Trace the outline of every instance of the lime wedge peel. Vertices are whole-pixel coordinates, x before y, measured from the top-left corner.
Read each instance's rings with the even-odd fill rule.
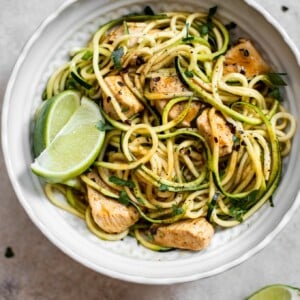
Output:
[[[48,146],[41,153],[34,161],[31,165],[31,168],[34,173],[52,182],[61,182],[76,177],[87,169],[94,161],[97,157],[100,151],[104,141],[105,133],[96,129],[96,124],[103,119],[97,104],[86,98],[82,98],[80,106],[74,113],[68,122],[63,127]]]
[[[80,98],[79,93],[71,90],[68,90],[57,95],[48,100],[44,101],[37,111],[36,115],[35,126],[33,134],[33,148],[35,156],[36,157],[47,147],[62,128],[68,121],[80,105]]]
[[[300,300],[300,289],[298,288],[287,285],[281,284],[276,284],[272,285],[269,285],[262,288],[245,299],[247,300]]]

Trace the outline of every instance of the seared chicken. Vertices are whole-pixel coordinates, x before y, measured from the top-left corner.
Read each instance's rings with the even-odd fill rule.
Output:
[[[129,34],[130,36],[126,42],[126,46],[129,48],[135,47],[138,43],[139,42],[139,38],[143,36],[143,35],[142,31],[146,28],[146,24],[145,23],[135,22],[127,22],[127,28],[125,28],[123,24],[115,28],[109,32],[108,33],[102,42],[110,44],[114,43],[117,39],[121,37],[122,35]],[[157,32],[159,32],[159,30],[151,29],[153,30],[150,30],[146,33],[144,35],[148,36]]]
[[[181,93],[185,94],[189,94],[190,92],[183,84],[177,76],[160,76],[151,79],[149,88],[151,93],[157,93],[161,94],[162,100],[154,100],[155,106],[161,114],[169,100],[164,99],[164,95],[166,99],[167,98],[173,94],[177,96]],[[192,102],[189,110],[185,118],[181,124],[184,127],[191,127],[191,121],[195,119],[200,109],[201,105],[199,102]],[[169,119],[173,120],[180,115],[186,106],[186,101],[181,103],[175,104],[172,108],[169,113]]]
[[[120,75],[115,75],[113,76],[108,76],[104,79],[108,87],[118,102],[121,108],[121,110],[129,119],[133,115],[143,110],[144,108],[143,106],[133,93],[131,91],[125,83],[123,79]],[[103,95],[103,108],[106,113],[114,119],[118,120],[119,118],[111,102],[111,98],[107,95]]]
[[[231,48],[227,53],[225,57],[224,66],[224,75],[234,72],[237,73],[241,73],[250,78],[256,75],[265,74],[271,71],[270,67],[259,53],[251,42],[252,41],[242,39],[239,43]]]
[[[202,218],[184,220],[168,225],[164,225],[152,228],[156,231],[153,237],[154,238],[154,242],[162,246],[176,248],[191,250],[200,250],[206,248],[209,244],[214,233],[214,228],[205,218],[201,217]]]
[[[232,152],[233,144],[233,135],[231,131],[229,126],[226,124],[226,120],[219,114],[215,114],[215,120],[217,128],[218,136],[213,136],[211,130],[211,126],[209,122],[208,115],[208,109],[205,109],[197,119],[197,126],[200,134],[206,139],[212,150],[214,143],[218,143],[219,147],[219,156],[221,157],[226,155]]]
[[[88,201],[91,208],[93,218],[96,224],[107,233],[119,233],[124,231],[137,222],[139,218],[139,215],[136,209],[132,206],[126,206],[114,200],[103,195],[89,186],[87,186]],[[110,189],[100,178],[95,172],[91,172],[87,176],[101,186]]]

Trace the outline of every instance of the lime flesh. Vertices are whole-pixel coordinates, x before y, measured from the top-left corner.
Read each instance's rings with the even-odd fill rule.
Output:
[[[33,134],[33,148],[35,157],[37,157],[51,142],[62,128],[68,121],[80,105],[80,99],[79,94],[74,91],[66,91],[59,94],[44,102],[40,107],[38,111]]]
[[[83,172],[94,162],[100,151],[104,140],[105,135],[104,131],[100,131],[96,128],[96,124],[102,119],[98,106],[91,100],[83,98],[79,107],[74,113],[68,122],[63,127],[48,146],[40,154],[31,165],[32,171],[36,174],[52,182],[60,182],[68,180],[77,176]]]
[[[280,284],[276,284],[274,285],[270,285],[263,288],[259,290],[247,298],[245,299],[250,300],[293,300],[300,299],[300,289],[286,285]]]

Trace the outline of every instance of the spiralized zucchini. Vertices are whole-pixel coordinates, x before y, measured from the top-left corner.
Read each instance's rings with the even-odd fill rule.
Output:
[[[71,53],[71,60],[58,69],[49,79],[44,95],[45,100],[67,89],[75,89],[97,102],[106,120],[98,129],[106,131],[105,143],[98,158],[90,168],[97,171],[107,188],[99,185],[83,174],[77,178],[81,183],[81,187],[73,188],[64,184],[46,184],[46,195],[56,205],[86,220],[89,229],[102,239],[111,240],[123,239],[127,234],[134,236],[143,245],[153,250],[165,251],[169,248],[155,245],[147,233],[152,224],[170,224],[182,219],[205,217],[213,224],[223,227],[232,227],[252,216],[266,201],[270,200],[280,181],[282,159],[291,150],[291,141],[296,129],[296,120],[282,105],[277,84],[267,73],[248,78],[242,73],[223,73],[225,55],[229,48],[230,34],[226,27],[210,12],[197,13],[169,12],[157,15],[140,15],[126,16],[112,21],[100,27],[86,47]],[[86,193],[87,185],[106,197],[135,207],[140,215],[139,223],[119,234],[106,233],[94,222]],[[181,125],[196,102],[200,106],[198,116],[207,108],[212,136],[218,136],[219,130],[216,120],[217,115],[222,116],[233,133],[233,150],[225,156],[220,156],[217,138],[212,144],[198,131],[195,120],[188,126]],[[140,112],[128,115],[107,83],[106,78],[113,75],[121,76],[123,82],[144,108]],[[149,80],[162,77],[175,75],[186,88],[172,92],[158,92],[149,89]],[[182,108],[175,118],[170,118],[170,111],[179,103]],[[67,198],[66,204],[62,204],[54,197],[58,190]],[[114,113],[110,114],[103,106],[103,98],[110,99],[110,106]],[[166,101],[160,113],[157,108],[157,101]],[[122,181],[117,182],[111,179],[116,177]]]

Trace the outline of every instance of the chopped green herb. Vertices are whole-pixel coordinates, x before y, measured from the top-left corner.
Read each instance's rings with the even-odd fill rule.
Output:
[[[213,6],[215,7],[211,7],[209,10],[208,16],[207,19],[211,20],[212,17],[216,14],[218,7],[219,6]]]
[[[240,140],[238,136],[237,135],[233,135],[233,141],[234,145],[236,145],[240,143]]]
[[[209,28],[208,24],[204,24],[202,25],[201,25],[200,29],[200,33],[202,37],[207,35],[209,32]]]
[[[118,201],[122,204],[123,204],[127,206],[129,205],[130,201],[130,199],[128,195],[125,191],[121,191],[119,195]]]
[[[161,184],[159,188],[159,191],[168,191],[169,189],[167,185],[163,184]]]
[[[200,34],[202,37],[208,35],[210,30],[212,29],[214,25],[213,26],[212,17],[216,14],[218,6],[216,6],[209,8],[209,12],[206,21],[206,23],[201,25],[200,30]]]
[[[82,57],[82,59],[86,61],[87,60],[88,60],[93,57],[93,51],[89,50],[85,51],[85,52]]]
[[[100,120],[96,125],[96,128],[100,131],[107,131],[115,129],[112,125],[109,124],[104,122],[105,121]]]
[[[180,215],[184,213],[184,209],[182,207],[178,206],[175,204],[173,204],[172,207],[172,216],[175,216]]]
[[[117,70],[121,70],[122,69],[121,58],[123,57],[124,53],[124,49],[125,48],[121,47],[117,49],[112,52],[112,57],[114,65],[117,69]]]
[[[187,70],[186,69],[185,74],[186,76],[190,78],[193,78],[193,73],[191,71]]]
[[[143,205],[145,204],[143,199],[139,197],[136,198],[139,203]]]
[[[133,188],[135,186],[133,182],[129,180],[125,180],[116,176],[115,177],[114,175],[109,177],[109,181],[117,185],[122,186],[126,186],[130,188]]]
[[[285,81],[283,80],[281,76],[284,76],[288,74],[284,73],[268,73],[267,76],[271,83],[276,86],[285,86],[287,85]]]
[[[273,198],[271,197],[269,198],[270,206],[273,207],[275,206],[273,200]]]
[[[270,91],[268,95],[269,97],[273,97],[274,98],[280,102],[284,101],[283,100],[282,95],[281,97],[280,89],[277,87],[274,88]]]
[[[151,16],[152,14],[152,16],[155,15],[154,11],[153,10],[150,6],[146,6],[144,9],[145,16],[146,15],[147,15]]]
[[[189,36],[184,38],[181,40],[184,42],[194,41],[192,40],[196,39],[192,36]]]
[[[232,205],[230,209],[230,213],[232,217],[234,217],[237,221],[242,222],[243,222],[243,216],[257,201],[258,190],[254,190],[248,195],[244,198],[240,199],[230,199]]]
[[[14,257],[15,254],[14,253],[12,248],[11,247],[7,247],[5,251],[5,254],[4,254],[6,258],[10,258]]]

